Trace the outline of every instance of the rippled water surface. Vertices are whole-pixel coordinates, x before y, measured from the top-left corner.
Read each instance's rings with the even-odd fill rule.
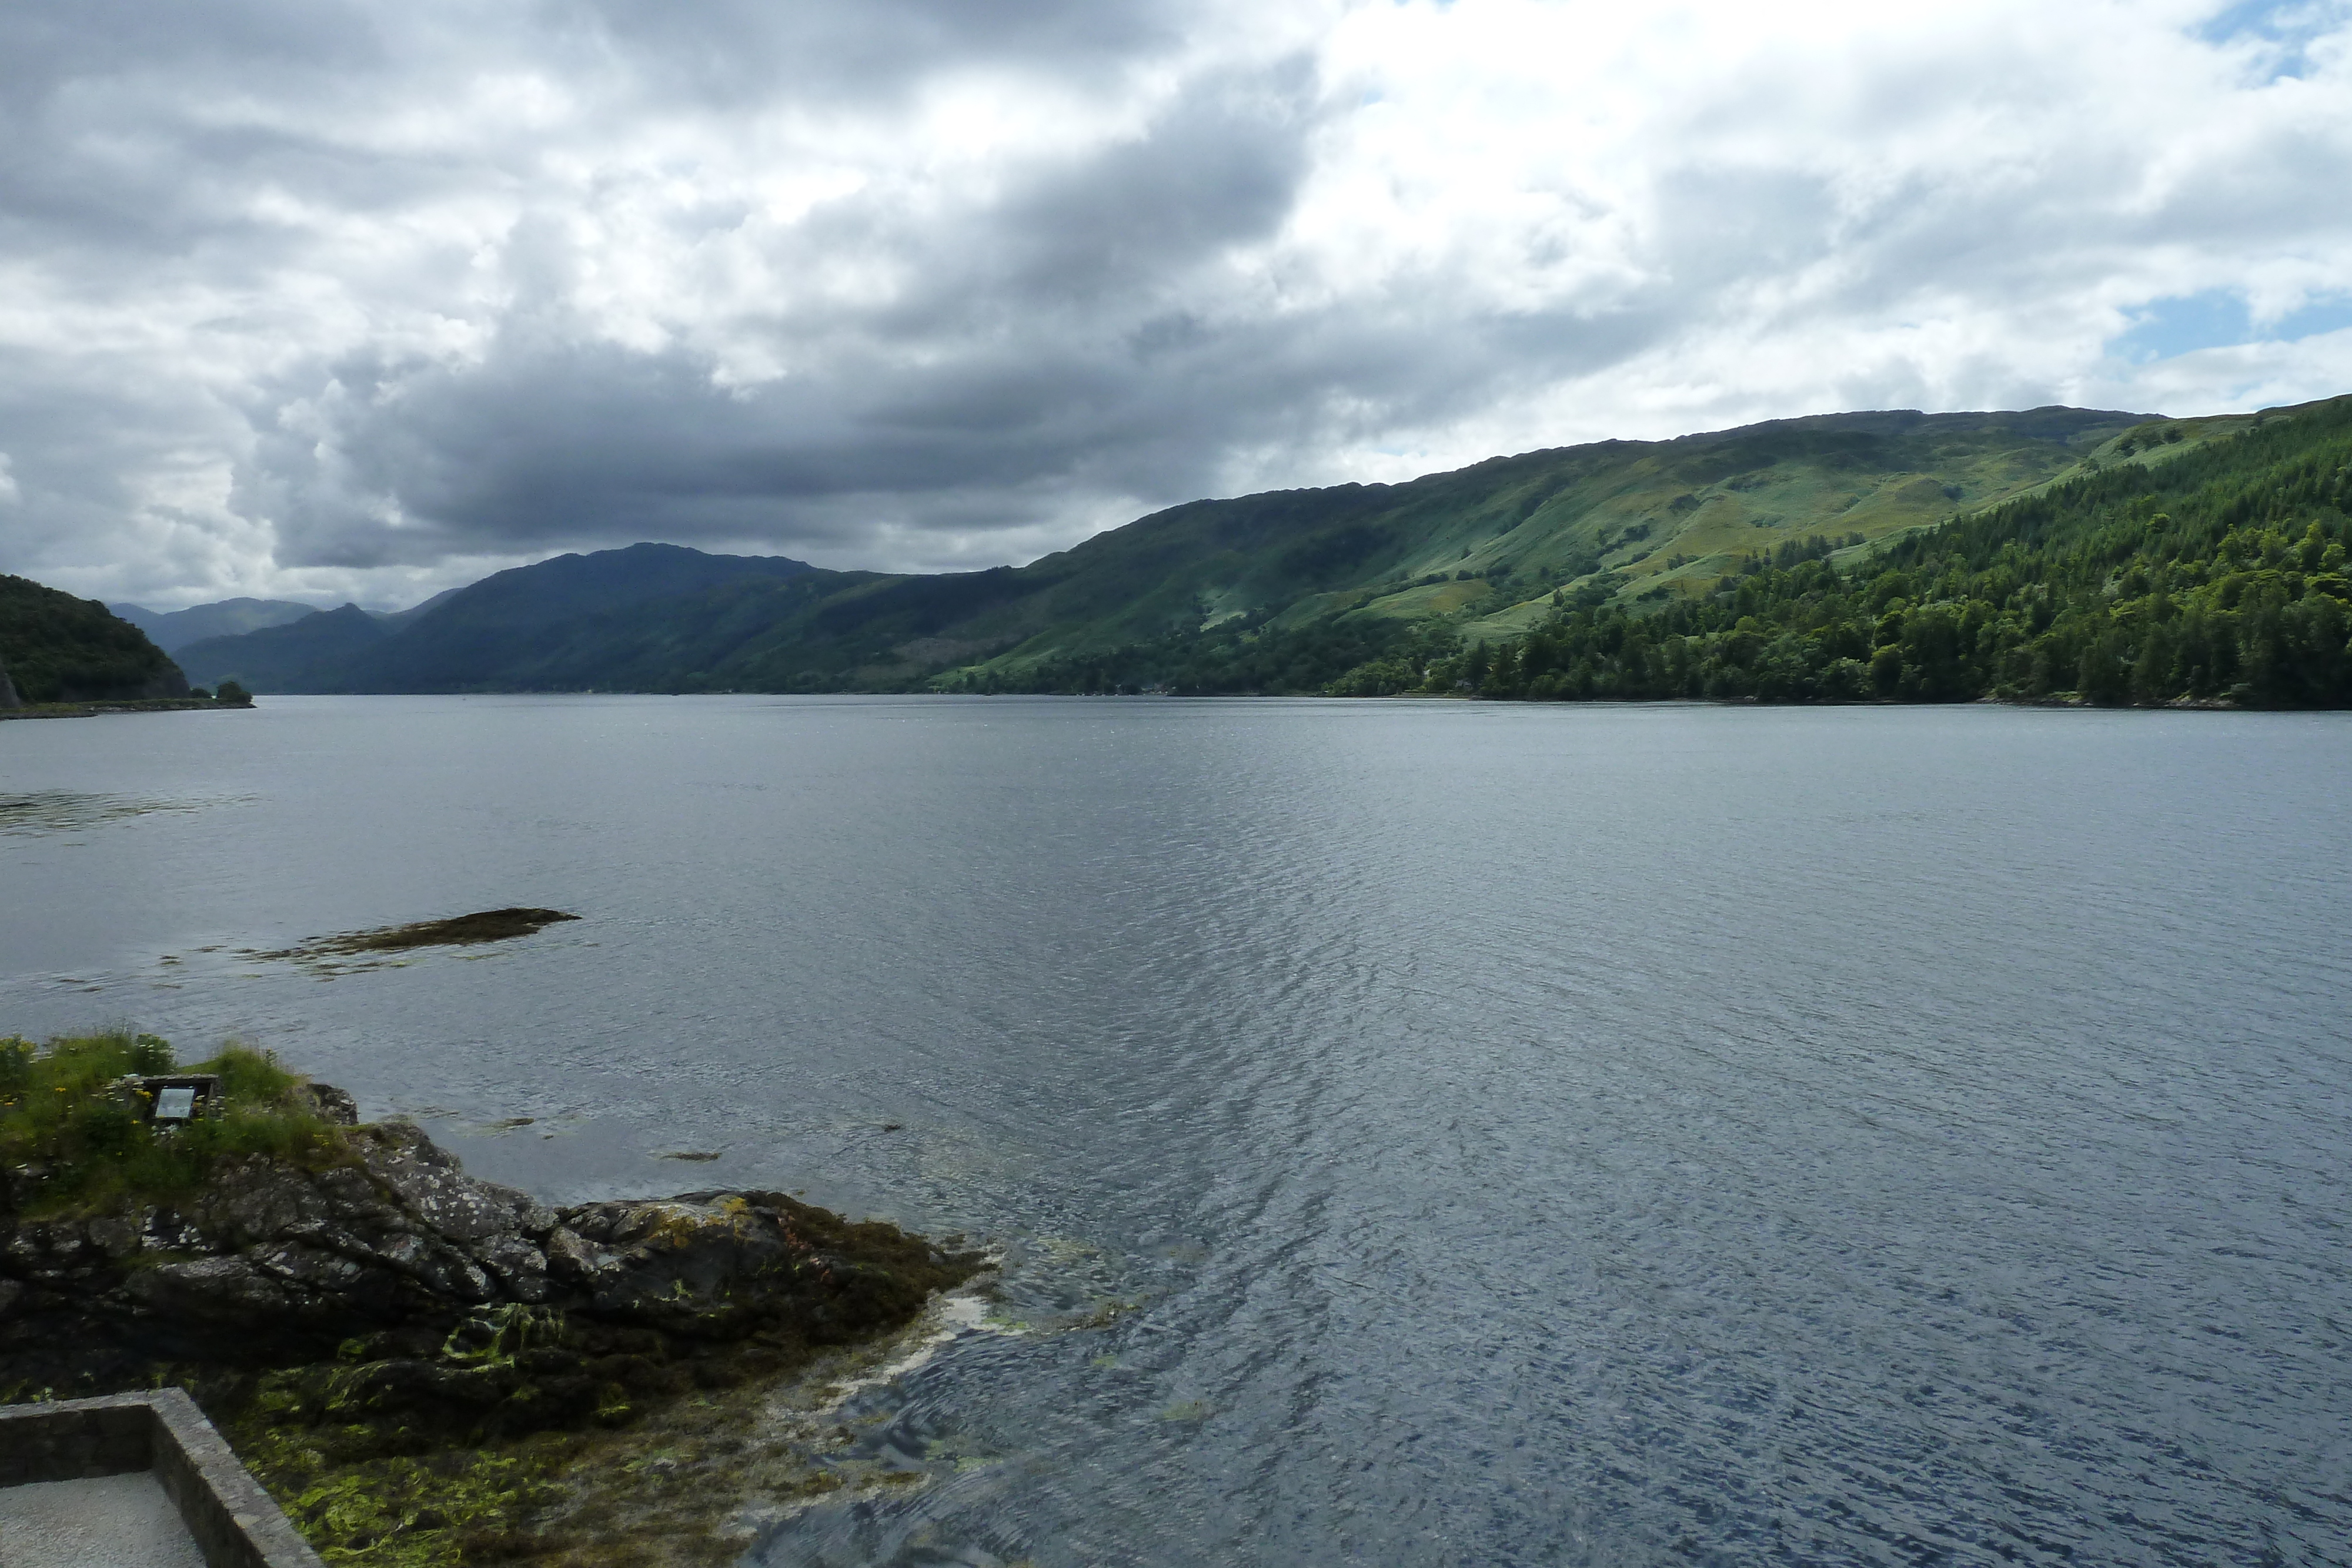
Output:
[[[922,1479],[776,1522],[753,1553],[759,1563],[2314,1563],[2352,1561],[2352,1295],[2345,1218],[2352,1074],[2352,719],[2341,716],[1007,700],[282,698],[255,710],[0,726],[0,1030],[131,1022],[198,1050],[234,1031],[437,1130],[478,1170],[561,1197],[761,1184],[1008,1249],[1003,1304],[859,1408],[866,1448]],[[512,904],[583,915],[524,941],[341,973],[251,956],[314,936]]]

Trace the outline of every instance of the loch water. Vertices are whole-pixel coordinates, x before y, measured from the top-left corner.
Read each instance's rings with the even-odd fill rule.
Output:
[[[776,1186],[1004,1252],[995,1312],[852,1411],[863,1457],[919,1476],[769,1522],[755,1564],[2310,1563],[2352,1562],[2352,716],[1314,702],[744,697],[265,698],[256,711],[0,724],[0,1033],[131,1024],[197,1054],[234,1034],[429,1127],[478,1171],[559,1200],[712,1186]],[[311,936],[516,904],[583,916],[518,942],[336,971],[257,956]]]

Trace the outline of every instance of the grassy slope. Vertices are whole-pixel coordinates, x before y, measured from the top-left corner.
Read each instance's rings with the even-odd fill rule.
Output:
[[[1147,684],[1170,668],[1201,669],[1200,633],[1235,621],[1297,642],[1335,619],[1395,622],[1362,635],[1408,636],[1407,627],[1439,617],[1490,638],[1523,629],[1550,612],[1554,590],[1604,581],[1623,596],[1703,591],[1730,561],[1816,532],[1874,540],[1942,520],[1965,503],[2015,495],[2048,483],[2140,421],[2137,415],[2048,409],[2022,414],[1922,416],[1901,413],[1822,416],[1664,443],[1612,442],[1498,459],[1397,486],[1352,486],[1194,504],[1114,530],[1013,576],[1055,572],[1061,580],[1021,606],[1035,627],[999,653],[933,679],[945,687],[1087,689],[1115,664],[1121,678]],[[1010,615],[950,630],[1007,636],[1027,629]],[[1211,681],[1193,689],[1270,689]],[[1223,662],[1248,658],[1234,645]]]
[[[2345,570],[2352,500],[2352,397],[2264,415],[2179,423],[2109,440],[2058,483],[1945,525],[1858,551],[1783,545],[1769,562],[1751,559],[1692,598],[1563,605],[1525,637],[1374,658],[1336,684],[1347,692],[1440,691],[1559,699],[1708,696],[1772,701],[2052,699],[2109,703],[2222,702],[2263,707],[2352,706],[2352,578]]]
[[[1116,683],[1229,691],[1316,689],[1341,670],[1435,623],[1490,638],[1520,632],[1550,612],[1554,590],[1601,585],[1622,595],[1703,593],[1729,562],[1810,533],[1876,541],[2049,482],[2141,420],[2139,415],[2050,408],[2023,413],[1923,415],[1900,412],[1817,416],[1659,443],[1612,442],[1507,456],[1396,486],[1345,486],[1191,503],[1149,517],[1021,568],[929,577],[817,571],[698,583],[682,562],[675,590],[609,601],[568,601],[561,616],[536,603],[558,570],[587,574],[653,546],[525,568],[471,586],[375,646],[287,680],[274,689],[401,691],[520,689],[791,690],[1091,689]]]
[[[1124,661],[1139,682],[1154,679],[1153,662],[1137,652],[1162,645],[1166,668],[1209,657],[1197,639],[1229,629],[1227,664],[1249,659],[1232,637],[1392,638],[1412,622],[1474,612],[1495,630],[1528,624],[1550,610],[1552,590],[1622,570],[1627,592],[1701,591],[1736,557],[1823,529],[1875,539],[1944,519],[1961,505],[2021,493],[2053,480],[2140,418],[2093,411],[2047,410],[2026,414],[1821,416],[1666,443],[1609,443],[1501,458],[1398,486],[1350,486],[1192,503],[1132,523],[1021,569],[959,577],[868,579],[706,668],[710,685],[770,689],[818,686],[1084,689],[1107,658]],[[1349,616],[1397,624],[1339,632],[1328,623]]]

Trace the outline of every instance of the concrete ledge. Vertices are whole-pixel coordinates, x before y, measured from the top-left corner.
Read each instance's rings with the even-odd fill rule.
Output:
[[[170,1496],[210,1568],[324,1568],[184,1391],[173,1388],[134,1395],[0,1407],[0,1487],[152,1470]]]

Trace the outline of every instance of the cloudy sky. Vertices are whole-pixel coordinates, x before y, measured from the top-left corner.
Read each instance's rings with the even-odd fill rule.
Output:
[[[2084,404],[2193,414],[2352,392],[2352,0],[2221,5],[2203,0],[1823,4],[1379,0],[0,0],[0,567],[86,594],[169,608],[239,593],[394,607],[517,561],[650,538],[850,567],[959,570],[1025,559],[1175,500],[1285,486],[1406,477],[1503,452],[1849,408]]]

